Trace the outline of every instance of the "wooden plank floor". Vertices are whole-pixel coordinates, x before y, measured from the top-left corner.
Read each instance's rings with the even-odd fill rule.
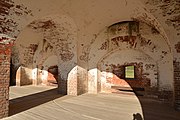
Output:
[[[146,120],[180,120],[180,112],[174,111],[173,107],[158,101],[143,98],[139,99],[134,94],[128,95],[130,94],[104,94],[104,93],[93,95],[95,94],[84,94],[76,97],[70,96],[63,96],[57,93],[57,89],[53,87],[36,86],[26,86],[21,88],[17,87],[10,88],[10,117],[4,119],[7,120],[143,120],[143,118]]]

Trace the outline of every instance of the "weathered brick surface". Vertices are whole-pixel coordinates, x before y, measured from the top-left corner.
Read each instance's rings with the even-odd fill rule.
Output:
[[[178,110],[180,110],[180,62],[174,61],[174,82],[175,96],[175,108]]]
[[[11,45],[9,44],[3,45],[5,44],[0,44],[0,72],[1,70],[0,75],[0,118],[7,117],[8,115],[9,98],[9,87],[10,65],[10,59],[11,49]]]
[[[78,82],[77,77],[77,72],[78,68],[76,66],[75,68],[71,70],[69,74],[68,80],[67,83],[68,81],[67,86],[68,86],[67,89],[67,94],[70,95],[76,95],[74,96],[78,95],[77,86],[77,80]]]
[[[77,86],[77,78],[73,79],[72,79],[68,81],[68,95],[72,95],[77,96],[78,95]]]

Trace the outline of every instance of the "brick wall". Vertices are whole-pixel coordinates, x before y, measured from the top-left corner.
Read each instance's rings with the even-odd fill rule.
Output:
[[[77,72],[78,68],[76,66],[75,68],[71,70],[68,76],[68,81],[66,82],[68,82],[67,86],[68,84],[67,94],[70,95],[74,95],[74,96],[78,95],[77,86],[77,80],[78,82],[77,77]]]
[[[175,91],[175,108],[178,110],[180,110],[180,62],[174,61],[173,66],[174,64],[174,86],[175,88],[174,87]]]
[[[11,49],[11,45],[9,44],[1,44],[0,42],[0,72],[1,70],[0,75],[0,118],[7,117],[8,115],[9,97],[9,87],[10,71],[10,59]]]
[[[68,75],[67,88],[67,94],[69,95],[73,95],[75,96],[80,95],[86,93],[87,93],[88,85],[87,87],[88,83],[86,76],[87,78],[87,71],[84,69],[78,66],[77,66],[75,67],[70,71]]]

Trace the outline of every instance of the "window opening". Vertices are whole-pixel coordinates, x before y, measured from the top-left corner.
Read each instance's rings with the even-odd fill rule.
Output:
[[[135,67],[133,66],[126,66],[125,69],[125,78],[130,79],[134,79],[135,77]]]

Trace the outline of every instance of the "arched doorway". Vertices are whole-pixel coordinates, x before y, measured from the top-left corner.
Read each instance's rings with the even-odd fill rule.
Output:
[[[101,59],[98,64],[98,68],[101,72],[98,73],[101,75],[98,75],[100,80],[101,86],[101,92],[118,92],[119,89],[129,90],[133,90],[137,92],[138,90],[142,90],[144,96],[146,92],[148,92],[150,88],[152,88],[157,89],[158,87],[158,75],[157,77],[158,67],[157,62],[155,61],[149,56],[143,52],[138,50],[128,49],[125,50],[116,50],[111,52]]]
[[[76,33],[76,27],[73,20],[69,17],[65,15],[60,16],[58,15],[49,15],[51,16],[44,17],[33,21],[23,29],[17,38],[12,56],[12,64],[19,67],[18,69],[14,69],[12,72],[16,73],[16,86],[18,82],[19,86],[14,89],[20,91],[21,87],[25,96],[21,96],[22,94],[15,96],[10,95],[11,99],[10,110],[10,115],[15,114],[24,110],[26,110],[54,99],[63,95],[67,95],[67,83],[69,75],[68,73],[76,66],[77,62]],[[37,100],[33,102],[36,104],[28,104],[31,106],[26,106],[27,101],[24,99],[32,99],[28,102],[35,100],[30,98],[35,97],[42,96],[41,100],[37,101]],[[20,109],[16,109],[17,107],[16,105],[22,104],[26,105]],[[48,85],[52,85],[51,88],[42,86],[42,84]],[[43,99],[45,96],[50,98],[47,99]],[[76,74],[71,74],[71,76],[76,76]],[[16,104],[17,99],[20,103]],[[14,98],[18,96],[19,98]]]
[[[142,85],[149,85],[145,88],[148,89],[148,94],[153,94],[163,99],[171,99],[172,102],[173,94],[173,62],[172,53],[170,49],[169,45],[165,38],[161,35],[155,27],[150,26],[144,22],[136,21],[123,21],[111,25],[103,30],[96,39],[96,41],[90,46],[94,49],[91,49],[89,57],[90,58],[89,65],[89,91],[93,93],[100,92],[103,85],[106,86],[105,89],[111,88],[111,86],[113,83],[117,84],[117,81],[111,81],[113,77],[113,79],[125,78],[126,68],[128,66],[132,66],[138,75],[139,79],[143,79],[144,83],[139,83]],[[123,84],[128,83],[135,87],[135,80],[125,80]],[[106,83],[101,84],[101,81],[105,81],[109,78],[110,84],[105,82]],[[111,76],[107,78],[105,77],[100,77],[104,75],[105,76]],[[94,85],[94,87],[90,86]]]
[[[15,46],[13,53],[13,60],[14,62],[12,63],[14,66],[21,65],[25,68],[28,74],[25,74],[30,81],[35,85],[41,84],[46,78],[46,82],[47,81],[48,75],[48,71],[50,76],[55,78],[53,79],[56,80],[56,84],[58,81],[58,87],[60,92],[64,94],[67,94],[67,87],[68,73],[76,66],[77,60],[76,55],[77,57],[76,42],[76,27],[72,19],[65,15],[60,16],[58,15],[51,15],[49,16],[35,20],[28,25],[24,29],[19,35],[16,41]],[[23,81],[27,80],[24,79]],[[65,65],[66,67],[63,66]]]

